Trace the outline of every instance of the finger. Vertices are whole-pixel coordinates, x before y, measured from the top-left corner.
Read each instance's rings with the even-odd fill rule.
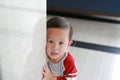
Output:
[[[47,64],[44,64],[45,69],[48,70],[49,70],[49,68]]]
[[[45,65],[47,69],[49,69],[48,65],[47,64]]]
[[[47,75],[47,73],[46,72],[42,70],[41,73],[43,77]]]
[[[45,65],[46,69],[47,72],[51,72],[51,71],[48,66],[49,65]]]
[[[41,72],[42,76],[44,73],[43,69]]]
[[[46,71],[46,65],[44,63],[43,67],[43,71]]]
[[[47,76],[45,72],[42,76],[42,78],[45,78]]]
[[[47,80],[46,77],[42,77],[44,78],[41,78],[41,80]]]
[[[45,78],[41,79],[44,80],[48,80]]]
[[[43,68],[45,72],[48,71],[49,71],[49,69],[47,65],[48,64],[46,64],[45,63]]]
[[[42,75],[45,75],[47,73],[43,71],[42,70]]]
[[[44,65],[41,71],[42,73],[46,71],[45,70]]]

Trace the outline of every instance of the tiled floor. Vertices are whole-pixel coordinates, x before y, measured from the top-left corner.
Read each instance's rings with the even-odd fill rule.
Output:
[[[113,67],[118,66],[114,63],[117,63],[115,62],[119,60],[116,60],[116,57],[119,56],[114,54],[103,52],[95,51],[86,49],[71,47],[70,50],[73,55],[74,56],[78,66],[79,72],[78,80],[116,80],[114,79],[112,79],[112,78],[114,74],[113,71],[116,69]],[[119,80],[119,79],[115,79],[117,80]]]

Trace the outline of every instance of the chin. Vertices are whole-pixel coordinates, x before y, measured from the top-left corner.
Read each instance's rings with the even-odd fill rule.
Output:
[[[59,58],[51,58],[51,60],[57,60]]]
[[[51,58],[49,59],[53,62],[58,62],[59,61],[58,58]]]

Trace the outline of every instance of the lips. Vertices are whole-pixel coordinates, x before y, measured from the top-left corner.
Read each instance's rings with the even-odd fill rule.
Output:
[[[53,56],[55,56],[59,54],[55,52],[54,52],[50,54]]]

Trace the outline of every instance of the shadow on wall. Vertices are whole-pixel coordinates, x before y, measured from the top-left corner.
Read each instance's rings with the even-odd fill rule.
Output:
[[[23,75],[23,79],[21,80],[40,80],[41,76],[41,71],[43,63],[44,65],[45,57],[45,45],[46,39],[45,41],[46,37],[46,26],[45,17],[43,21],[43,19],[38,22],[38,23],[34,29],[33,38],[32,45],[32,49],[28,56],[27,55],[26,62],[24,68]]]

